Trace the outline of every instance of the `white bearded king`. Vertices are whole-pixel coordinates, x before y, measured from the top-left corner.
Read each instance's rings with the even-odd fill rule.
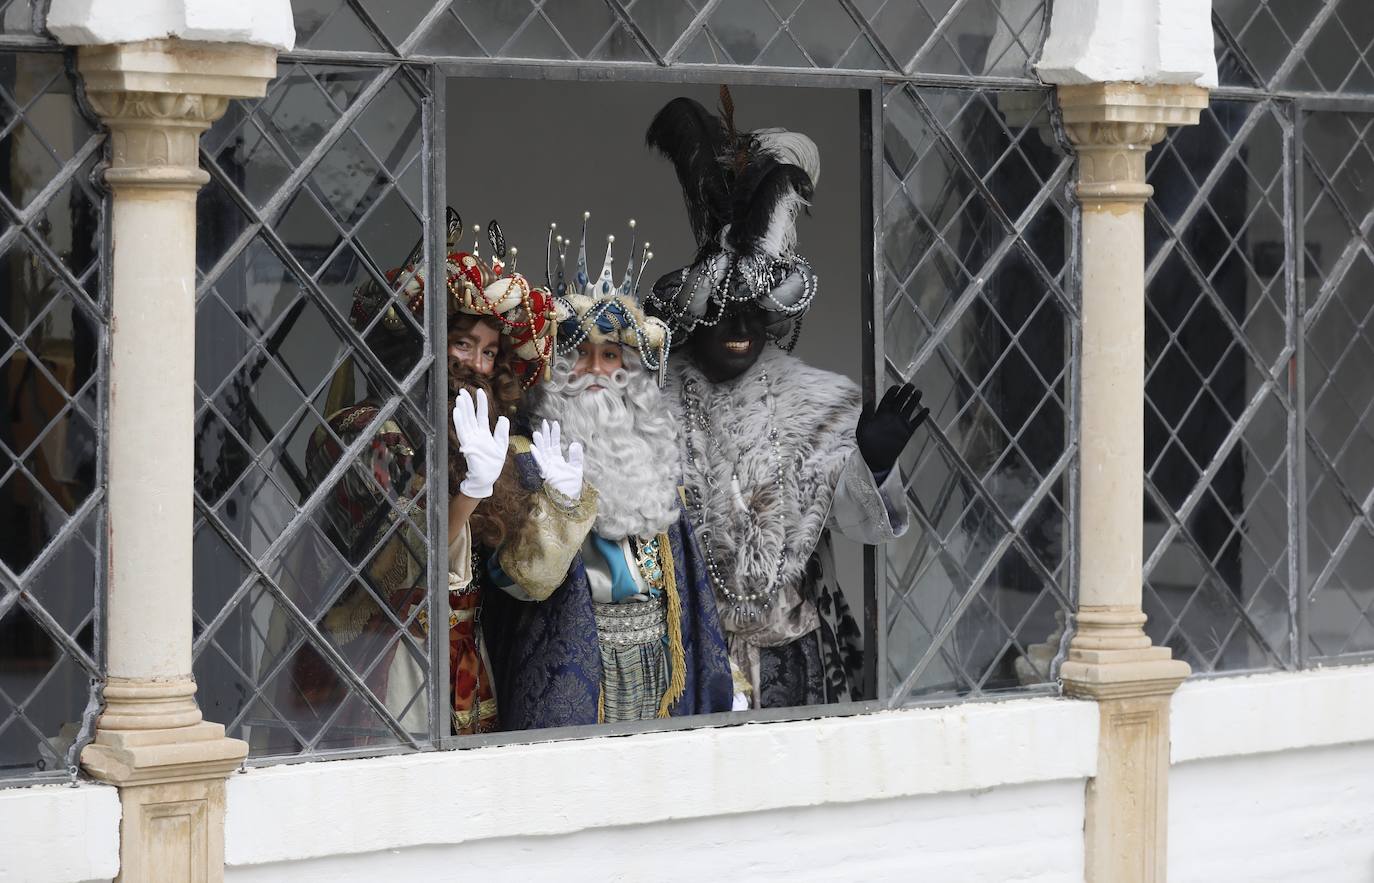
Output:
[[[623,721],[730,710],[733,690],[724,641],[704,565],[680,503],[678,433],[654,374],[665,364],[670,338],[666,324],[645,317],[637,301],[634,253],[621,283],[614,282],[609,242],[602,272],[593,279],[586,270],[585,223],[574,284],[569,285],[562,267],[566,242],[550,233],[550,247],[556,243],[560,270],[550,285],[558,292],[559,350],[550,379],[531,403],[530,439],[513,439],[521,478],[534,493],[536,511],[518,536],[500,550],[493,568],[494,579],[517,603],[497,604],[492,612],[506,644],[496,666],[504,727],[512,729]]]

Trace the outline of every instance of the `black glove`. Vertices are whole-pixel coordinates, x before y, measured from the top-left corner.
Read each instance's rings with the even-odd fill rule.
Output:
[[[922,393],[909,383],[889,387],[875,410],[871,404],[865,404],[855,429],[859,450],[871,471],[876,475],[889,471],[917,429],[928,417],[929,409],[921,406]]]

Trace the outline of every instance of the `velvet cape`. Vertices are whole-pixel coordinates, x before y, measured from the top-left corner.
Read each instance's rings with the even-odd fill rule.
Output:
[[[483,627],[492,661],[502,730],[517,730],[597,724],[602,672],[590,587],[580,551],[561,585],[544,602],[521,601],[490,585],[485,589]],[[680,509],[678,521],[667,529],[678,591],[685,666],[686,689],[669,709],[672,717],[731,710],[733,687],[727,652],[705,563],[684,510]],[[517,471],[524,486],[536,490],[542,481],[530,454],[516,454]]]

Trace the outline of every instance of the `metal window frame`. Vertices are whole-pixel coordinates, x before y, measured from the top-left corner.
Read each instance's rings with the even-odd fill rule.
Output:
[[[437,212],[447,204],[444,159],[445,84],[449,78],[651,83],[667,85],[686,83],[841,89],[857,93],[860,131],[861,213],[867,212],[869,223],[862,223],[861,249],[869,262],[862,283],[862,323],[867,342],[860,368],[865,396],[871,399],[885,372],[882,326],[876,315],[882,280],[884,90],[901,84],[966,91],[1044,91],[1046,87],[1029,77],[963,76],[909,71],[887,52],[867,21],[849,0],[841,0],[847,12],[863,25],[861,31],[882,54],[889,70],[804,69],[746,65],[678,63],[675,59],[723,0],[707,0],[669,52],[657,54],[618,0],[607,0],[621,25],[626,25],[655,63],[510,59],[415,54],[411,51],[434,19],[447,12],[448,2],[434,6],[406,41],[395,47],[365,14],[362,0],[349,0],[348,6],[381,43],[397,53],[300,49],[280,56],[281,63],[427,67],[434,110],[427,121],[430,203],[427,265],[431,273],[442,274],[443,232]],[[871,698],[856,702],[714,714],[627,724],[604,724],[465,736],[446,735],[448,712],[443,689],[430,689],[431,745],[419,748],[451,749],[735,725],[752,722],[798,720],[867,713],[899,706],[932,706],[1060,693],[1057,682],[1027,686],[1012,691],[910,700],[891,690],[885,669],[887,589],[880,584],[882,547],[864,548],[864,686]],[[1074,304],[1065,315],[1068,355],[1066,449],[1055,469],[1063,478],[1071,539],[1066,541],[1065,592],[1070,599],[1076,595],[1077,444],[1074,438],[1078,408],[1077,248],[1063,288]],[[446,571],[446,560],[434,537],[447,535],[443,506],[431,516],[430,621],[447,621],[447,600],[437,577]],[[448,657],[443,643],[431,641],[432,682],[444,687],[448,679]],[[331,751],[310,757],[366,756],[415,750],[395,745],[388,750]],[[958,0],[931,32],[930,45],[969,3]],[[431,393],[443,388],[444,360],[434,356]],[[249,758],[249,766],[301,761],[305,756]],[[426,319],[435,342],[444,338],[443,317],[431,315]],[[430,404],[441,426],[449,417],[437,393]],[[1061,148],[1066,144],[1056,112],[1053,122]],[[1076,240],[1079,220],[1076,206],[1069,222]],[[1046,12],[1038,36],[1041,42],[1049,20]],[[438,478],[431,478],[430,494],[435,493]],[[1006,542],[1016,542],[1018,526]],[[1067,643],[1067,632],[1055,668]]]
[[[446,203],[445,135],[446,83],[449,77],[676,83],[722,83],[774,87],[803,86],[855,91],[859,112],[861,180],[860,210],[871,223],[861,224],[861,248],[869,264],[862,280],[862,321],[867,339],[860,367],[865,395],[871,398],[886,372],[880,297],[883,289],[884,90],[898,84],[972,91],[1044,90],[1032,77],[955,75],[915,70],[928,53],[949,43],[945,31],[973,2],[957,0],[931,24],[929,35],[908,62],[899,61],[884,45],[874,26],[851,0],[837,1],[859,28],[855,41],[868,40],[886,69],[803,69],[757,65],[681,63],[677,61],[724,0],[704,0],[690,23],[666,51],[658,51],[635,22],[625,0],[605,0],[618,25],[626,29],[650,62],[523,60],[424,55],[413,52],[434,21],[447,12],[449,2],[436,2],[403,42],[394,44],[366,11],[366,0],[346,0],[346,5],[387,51],[361,52],[306,49],[280,54],[281,65],[338,64],[389,71],[377,79],[379,85],[404,74],[429,80],[422,91],[425,260],[431,274],[442,274],[445,245],[441,212]],[[880,585],[882,547],[866,547],[864,554],[865,691],[874,698],[859,702],[699,716],[623,725],[603,725],[465,737],[448,737],[448,658],[446,641],[429,641],[428,702],[431,738],[393,746],[305,752],[297,755],[251,758],[252,767],[327,758],[363,757],[447,748],[736,725],[749,722],[810,719],[877,711],[897,704],[942,705],[952,702],[979,702],[1058,692],[1054,683],[1013,692],[895,702],[886,670],[887,588]],[[210,285],[260,232],[298,278],[311,279],[287,254],[272,229],[272,220],[298,192],[295,186],[337,140],[337,135],[316,145],[261,208],[247,203],[248,223],[206,276]],[[445,364],[437,342],[445,338],[445,318],[430,299],[425,324],[430,338],[425,355],[406,378],[396,380],[401,398],[426,376],[431,394],[423,415],[439,427],[447,424],[447,407],[437,390],[445,388]],[[446,568],[446,507],[430,505],[426,518],[429,541],[429,616],[435,622],[447,621],[447,599],[439,578]],[[36,9],[34,35],[0,35],[0,51],[51,51],[72,54],[42,33],[40,9]],[[1077,463],[1074,429],[1067,429],[1064,476],[1071,533],[1076,533]],[[1071,311],[1064,316],[1071,369],[1066,382],[1072,416],[1077,413],[1079,329]],[[80,747],[92,735],[100,700],[97,682],[85,716],[81,739],[73,746],[65,779],[75,778]],[[427,450],[429,493],[433,493],[446,466],[441,431]],[[1050,15],[1042,8],[1039,28],[1025,24],[1011,36],[1025,51],[1028,39],[1043,42]],[[103,660],[103,544],[96,612],[97,647]],[[1069,594],[1075,591],[1077,543],[1068,539],[1065,560]],[[233,592],[224,610],[264,577],[250,563],[248,579]],[[109,262],[108,193],[102,211],[101,260]],[[335,466],[325,483],[341,476],[362,444],[355,444]],[[106,426],[101,419],[99,465],[101,488],[105,477]],[[1065,275],[1065,292],[1077,298],[1077,262]],[[101,273],[102,306],[108,306],[108,275]],[[320,508],[318,498],[294,516],[297,520]],[[416,409],[405,400],[391,403],[387,411]],[[102,325],[100,354],[107,359],[108,335]],[[357,99],[344,117],[361,112],[367,101]],[[1070,219],[1077,238],[1077,213]],[[107,384],[102,381],[102,415]],[[292,620],[306,621],[299,610]]]

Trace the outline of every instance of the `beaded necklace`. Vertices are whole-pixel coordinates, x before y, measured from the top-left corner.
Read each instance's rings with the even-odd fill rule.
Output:
[[[692,486],[689,490],[691,508],[695,522],[701,526],[700,537],[703,544],[709,578],[718,596],[733,608],[736,617],[756,621],[773,606],[780,584],[786,556],[786,542],[779,547],[776,566],[767,586],[755,592],[735,591],[722,576],[707,525],[705,504],[700,489]],[[686,429],[686,452],[689,468],[697,472],[694,431],[699,430],[710,438],[711,424],[698,396],[695,378],[687,377],[683,386],[683,401]],[[765,395],[769,409],[768,436],[771,444],[778,505],[784,498],[782,460],[771,392]],[[739,506],[744,509],[739,480],[739,458],[737,454],[732,472],[731,489]],[[766,391],[771,390],[767,369],[760,369],[760,377]],[[714,473],[703,472],[703,479],[714,487]]]

